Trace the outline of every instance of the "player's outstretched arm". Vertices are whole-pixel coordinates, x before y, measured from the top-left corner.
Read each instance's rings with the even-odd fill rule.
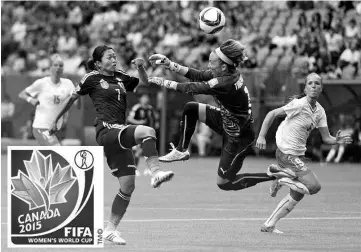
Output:
[[[265,149],[266,147],[266,140],[265,138],[267,133],[275,118],[281,116],[285,116],[286,114],[285,110],[281,107],[282,108],[278,108],[271,111],[267,114],[262,124],[262,126],[256,143],[256,147],[260,149]]]
[[[57,127],[57,123],[60,118],[68,111],[74,102],[78,99],[80,95],[76,93],[73,93],[72,95],[65,106],[56,118],[54,122],[52,124],[51,128],[49,130],[49,134],[53,134],[58,130]]]
[[[196,69],[183,66],[168,59],[165,55],[159,54],[154,54],[149,57],[149,61],[153,64],[164,66],[165,68],[170,69],[170,70],[180,74],[193,81],[207,81],[213,78],[213,76],[212,72],[208,70],[202,71]]]
[[[330,134],[329,129],[326,125],[326,127],[319,127],[319,130],[321,134],[322,139],[324,143],[332,145],[339,144],[348,144],[352,143],[352,138],[351,134],[349,134],[341,135],[341,130],[338,131],[336,135],[336,137],[334,137],[331,135]]]
[[[139,76],[139,78],[144,84],[149,85],[148,79],[148,75],[144,67],[145,63],[145,60],[141,58],[136,58],[131,61],[131,63],[135,65],[137,68]]]

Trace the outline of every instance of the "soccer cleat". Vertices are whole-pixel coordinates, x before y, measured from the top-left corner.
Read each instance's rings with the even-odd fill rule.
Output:
[[[271,164],[267,169],[267,175],[271,177],[273,176],[277,178],[281,178],[286,177],[292,178],[292,175],[280,169],[277,165],[273,164]]]
[[[272,181],[272,183],[270,187],[270,193],[271,197],[276,197],[277,193],[281,188],[282,186],[279,182],[277,178],[276,180]]]
[[[264,224],[261,228],[261,232],[273,233],[282,234],[283,234],[283,232],[275,228],[275,226],[272,226],[268,227],[265,225]]]
[[[170,181],[173,178],[174,174],[172,171],[158,171],[151,179],[151,185],[155,188],[159,187],[162,183]]]
[[[108,241],[112,242],[118,245],[125,245],[126,243],[126,242],[122,237],[121,239],[120,234],[119,232],[115,230],[113,231],[109,231],[105,230],[103,234],[104,239]]]
[[[190,155],[189,151],[187,150],[183,152],[177,150],[173,143],[170,143],[170,144],[172,148],[171,152],[165,155],[166,156],[159,157],[159,161],[168,163],[178,161],[184,161],[189,159]]]

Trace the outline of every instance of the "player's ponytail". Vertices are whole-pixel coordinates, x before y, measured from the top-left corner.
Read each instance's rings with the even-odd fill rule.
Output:
[[[228,39],[227,41],[222,44],[219,48],[219,50],[232,62],[225,62],[229,67],[231,71],[235,71],[235,70],[243,61],[247,59],[247,58],[244,51],[245,51],[245,46],[238,41],[232,39]]]
[[[87,69],[91,71],[96,70],[95,63],[93,59],[92,58],[88,60],[87,63]]]

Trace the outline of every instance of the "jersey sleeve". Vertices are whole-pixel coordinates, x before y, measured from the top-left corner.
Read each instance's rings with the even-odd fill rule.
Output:
[[[317,125],[315,126],[318,128],[328,127],[327,121],[327,117],[324,109],[322,109],[321,116],[319,120]]]
[[[214,78],[208,81],[192,82],[178,83],[177,86],[177,91],[184,93],[190,94],[191,95],[198,94],[202,94],[215,95],[225,93],[227,92],[224,87],[220,84],[218,78]]]
[[[130,92],[134,92],[139,83],[139,78],[132,76],[131,76],[123,71],[119,70],[117,72],[120,76],[124,84],[125,89]]]
[[[188,72],[186,73],[185,77],[191,80],[192,81],[208,81],[212,79],[213,77],[213,75],[211,71],[210,70],[206,70],[202,71],[192,68],[189,68]]]
[[[36,97],[42,90],[42,82],[41,80],[37,80],[25,89],[26,93],[27,93],[32,97]]]
[[[95,86],[92,76],[89,76],[89,74],[86,74],[81,80],[78,86],[76,86],[75,91],[78,94],[83,96],[88,94],[92,91]]]
[[[298,100],[300,99],[295,99],[293,100],[284,106],[282,107],[285,112],[287,116],[288,117],[292,117],[296,115],[300,112],[302,108],[302,103]]]

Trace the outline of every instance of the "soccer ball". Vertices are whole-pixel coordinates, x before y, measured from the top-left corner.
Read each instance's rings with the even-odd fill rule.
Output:
[[[226,19],[224,14],[220,9],[213,7],[207,7],[200,12],[199,17],[199,26],[201,30],[208,34],[214,34],[222,30],[225,24]]]

